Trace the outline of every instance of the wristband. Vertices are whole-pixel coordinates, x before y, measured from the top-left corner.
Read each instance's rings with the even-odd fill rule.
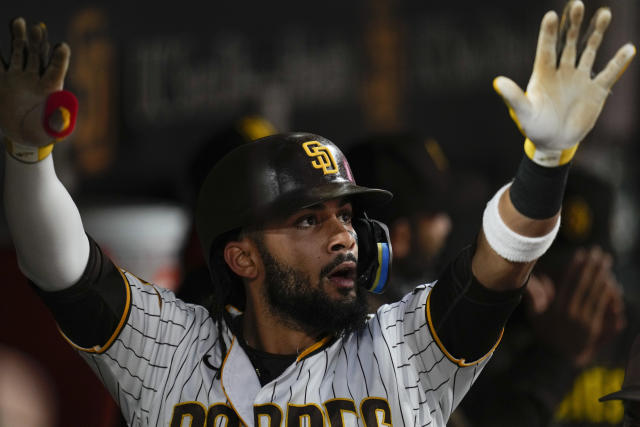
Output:
[[[570,163],[556,167],[544,167],[537,164],[525,155],[521,161],[513,181],[510,193],[510,198],[516,210],[525,216],[534,219],[546,219],[552,217],[560,211],[570,167]]]
[[[577,143],[573,146],[569,148],[561,150],[538,149],[532,141],[526,137],[524,145],[524,150],[528,158],[537,164],[544,167],[555,167],[564,165],[570,162],[578,148],[579,143]]]
[[[559,217],[552,231],[543,236],[537,237],[531,237],[520,235],[509,228],[502,219],[499,213],[499,202],[503,193],[509,188],[510,183],[501,188],[487,204],[483,216],[483,228],[484,234],[489,244],[497,254],[509,261],[516,262],[528,262],[533,261],[542,256],[551,245],[559,229],[560,223]]]
[[[31,146],[17,143],[11,140],[7,137],[5,137],[5,141],[7,152],[15,159],[24,163],[35,163],[40,161],[47,157],[53,151],[53,143],[40,147]]]
[[[5,136],[5,141],[7,150],[10,155],[19,161],[26,163],[34,163],[43,160],[52,152],[54,143],[60,141],[66,137],[74,130],[78,111],[78,99],[70,92],[65,90],[61,90],[52,93],[47,97],[42,115],[39,120],[45,132],[53,139],[51,143],[45,146],[31,146],[15,142]]]
[[[48,97],[46,101],[44,113],[42,117],[42,124],[45,132],[57,141],[64,139],[74,130],[78,111],[78,100],[72,92],[64,90],[51,93]],[[56,128],[52,127],[51,119],[55,112],[59,112],[61,121]]]

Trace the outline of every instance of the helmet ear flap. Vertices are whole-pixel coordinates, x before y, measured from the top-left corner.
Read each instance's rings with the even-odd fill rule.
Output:
[[[392,263],[392,250],[388,227],[382,222],[368,218],[364,212],[361,217],[353,218],[352,225],[357,235],[358,243],[359,258],[358,260],[357,279],[358,285],[362,286],[371,292],[379,294],[384,292],[390,276]]]

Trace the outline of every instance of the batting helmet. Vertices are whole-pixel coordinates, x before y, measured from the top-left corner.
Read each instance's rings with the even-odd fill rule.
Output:
[[[356,209],[353,225],[358,237],[359,250],[358,273],[358,283],[373,292],[383,292],[391,264],[391,247],[386,226],[380,222],[367,218],[364,209],[382,204],[391,199],[391,193],[385,190],[369,188],[356,185],[347,160],[337,146],[325,138],[310,133],[287,133],[268,136],[251,143],[240,146],[229,153],[214,166],[203,183],[198,200],[196,212],[196,228],[207,260],[210,264],[212,247],[217,238],[230,231],[263,221],[267,218],[279,215],[285,215],[327,200],[342,197],[350,197]]]

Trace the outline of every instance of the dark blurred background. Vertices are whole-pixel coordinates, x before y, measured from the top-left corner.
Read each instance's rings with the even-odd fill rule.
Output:
[[[318,132],[344,146],[354,139],[372,131],[405,128],[416,129],[437,139],[457,164],[477,168],[498,182],[511,175],[520,152],[520,137],[491,85],[493,78],[503,73],[525,87],[531,70],[540,19],[547,8],[562,9],[564,1],[516,2],[511,1],[467,2],[439,2],[376,0],[344,2],[183,2],[170,6],[149,1],[80,3],[62,0],[54,3],[30,1],[1,6],[5,21],[22,14],[29,22],[46,21],[52,42],[65,40],[72,46],[72,61],[66,86],[79,96],[81,107],[78,127],[70,142],[55,150],[68,159],[68,177],[76,196],[109,193],[181,197],[185,166],[201,140],[217,125],[248,109],[262,113],[280,128]],[[635,63],[618,85],[587,145],[590,149],[605,149],[608,157],[631,148],[637,135],[638,90],[638,67]],[[611,6],[614,18],[595,65],[597,71],[623,42],[638,39],[640,6],[636,0],[586,1],[587,17],[600,5]],[[8,34],[1,37],[1,52],[8,53]]]
[[[465,178],[452,190],[455,197],[487,199],[497,187],[512,177],[522,153],[522,138],[492,86],[493,77],[503,74],[525,87],[532,68],[540,20],[547,9],[563,10],[564,1],[519,2],[498,0],[479,2],[431,2],[414,0],[225,2],[98,1],[90,3],[62,0],[53,1],[2,2],[0,21],[23,15],[29,23],[46,22],[51,42],[68,41],[73,51],[66,87],[76,93],[80,102],[78,125],[73,135],[53,151],[58,174],[93,225],[100,242],[105,209],[125,206],[123,217],[147,216],[139,207],[161,207],[167,219],[151,231],[137,235],[135,225],[127,233],[142,246],[163,227],[171,228],[176,247],[186,231],[192,194],[187,171],[202,142],[220,125],[246,112],[255,112],[269,119],[279,130],[302,130],[321,134],[346,149],[357,139],[375,132],[412,130],[440,142],[454,173]],[[611,224],[619,276],[628,293],[636,293],[637,274],[638,187],[640,180],[636,165],[639,149],[640,66],[637,58],[614,89],[596,126],[583,145],[576,160],[615,185],[616,214]],[[31,336],[42,324],[31,325],[20,300],[32,296],[11,295],[20,280],[3,212],[0,217],[0,247],[4,298],[0,299],[1,343],[40,339]],[[587,20],[601,4],[612,8],[613,20],[593,68],[598,72],[623,42],[640,43],[640,4],[637,0],[585,1]],[[455,217],[451,247],[470,241],[480,225],[481,205]],[[0,31],[0,52],[7,58],[9,35]],[[170,282],[179,280],[180,270],[164,272]],[[107,243],[117,256],[117,243]]]

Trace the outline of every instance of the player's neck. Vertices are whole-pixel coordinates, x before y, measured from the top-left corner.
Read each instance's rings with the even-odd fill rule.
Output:
[[[284,355],[299,354],[319,340],[318,334],[311,334],[294,327],[273,313],[264,305],[257,305],[248,300],[246,306],[242,321],[243,333],[245,342],[252,348],[273,354],[280,354]]]

